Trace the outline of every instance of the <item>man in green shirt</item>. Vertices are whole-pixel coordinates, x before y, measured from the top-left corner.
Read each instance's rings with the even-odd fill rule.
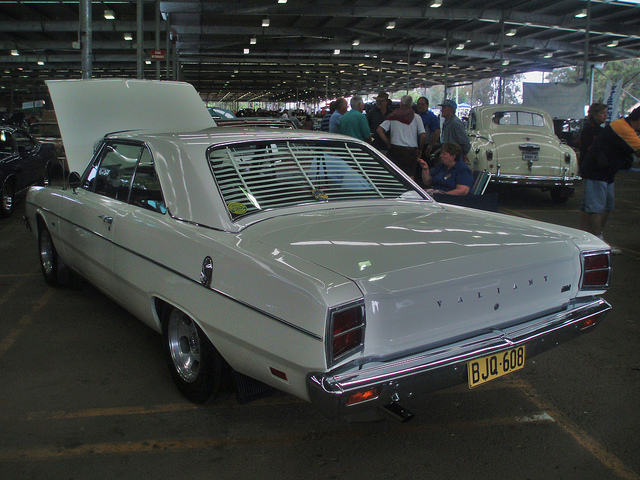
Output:
[[[372,138],[367,119],[363,112],[364,110],[364,103],[362,99],[359,95],[355,95],[350,99],[351,110],[343,115],[339,125],[341,134],[351,136],[360,139],[364,141],[371,142]]]

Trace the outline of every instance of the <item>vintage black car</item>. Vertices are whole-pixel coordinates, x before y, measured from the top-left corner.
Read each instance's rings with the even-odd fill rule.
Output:
[[[14,209],[15,195],[25,190],[32,185],[43,182],[52,176],[61,174],[62,170],[56,154],[55,145],[40,143],[22,128],[8,125],[0,125],[0,217],[7,217],[11,215]]]

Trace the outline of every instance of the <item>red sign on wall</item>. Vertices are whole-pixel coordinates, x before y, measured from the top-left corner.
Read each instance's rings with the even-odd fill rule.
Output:
[[[150,56],[152,60],[165,60],[166,56],[166,51],[164,50],[151,50],[150,52]]]

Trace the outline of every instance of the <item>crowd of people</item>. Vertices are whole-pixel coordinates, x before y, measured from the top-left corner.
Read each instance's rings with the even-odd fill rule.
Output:
[[[443,121],[442,128],[438,118],[429,108],[429,100],[425,97],[419,97],[414,110],[413,99],[409,94],[401,98],[399,106],[394,107],[387,93],[381,90],[375,98],[375,104],[366,109],[362,97],[357,95],[351,98],[349,111],[346,99],[340,98],[330,103],[328,113],[322,118],[320,130],[351,136],[370,143],[384,154],[400,169],[427,189],[435,192],[456,195],[467,195],[473,185],[473,175],[468,164],[468,153],[470,149],[470,142],[463,123],[456,115],[457,102],[449,99],[440,104]]]

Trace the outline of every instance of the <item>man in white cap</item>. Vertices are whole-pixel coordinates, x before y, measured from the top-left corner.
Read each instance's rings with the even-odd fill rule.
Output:
[[[444,120],[441,130],[441,143],[457,143],[462,148],[462,156],[465,163],[469,164],[468,152],[470,152],[471,144],[464,125],[462,121],[456,115],[457,103],[451,99],[447,99],[440,104],[441,108],[441,115]]]

